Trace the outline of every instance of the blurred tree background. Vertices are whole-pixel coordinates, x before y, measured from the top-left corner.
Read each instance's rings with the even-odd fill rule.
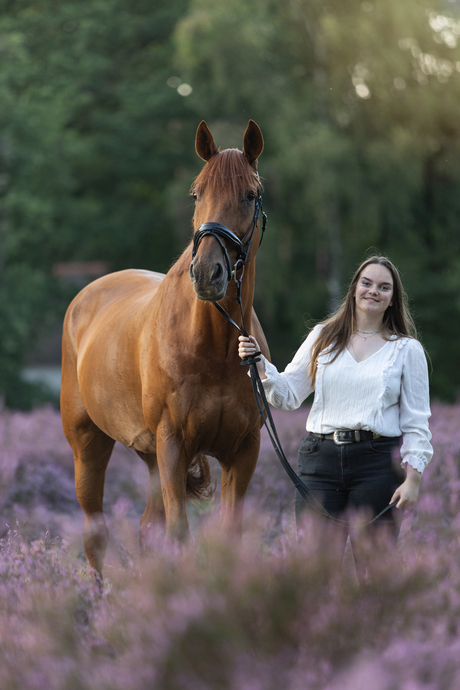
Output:
[[[432,396],[452,401],[460,390],[456,337],[460,335],[460,117],[460,3],[455,0],[365,0],[154,0],[88,0],[82,3],[52,0],[3,0],[0,18],[0,261],[0,390],[9,406],[28,406],[42,399],[21,381],[20,371],[41,337],[58,322],[76,289],[52,276],[56,262],[104,260],[113,270],[134,267],[165,271],[190,238],[192,207],[187,191],[201,164],[194,151],[194,134],[200,119],[206,119],[220,147],[239,146],[249,117],[259,122],[267,144],[259,166],[265,182],[264,207],[269,217],[268,231],[258,258],[256,307],[268,337],[275,363],[283,368],[300,343],[309,319],[321,319],[338,304],[350,275],[369,251],[387,253],[402,271],[421,338],[433,362]]]

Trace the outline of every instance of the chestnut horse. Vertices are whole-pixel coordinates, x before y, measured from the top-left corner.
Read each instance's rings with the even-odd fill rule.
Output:
[[[135,450],[147,464],[150,477],[149,497],[141,522],[141,544],[145,540],[150,525],[160,516],[165,516],[168,536],[182,540],[187,534],[186,496],[204,494],[211,481],[206,453],[218,459],[222,468],[221,515],[223,523],[241,533],[243,500],[256,466],[259,450],[261,421],[246,368],[241,366],[237,351],[237,331],[210,302],[218,301],[237,323],[241,318],[228,262],[236,263],[237,245],[227,238],[220,239],[205,233],[196,244],[192,262],[192,242],[166,275],[142,270],[125,270],[104,276],[84,288],[70,304],[64,321],[61,408],[64,432],[74,454],[77,498],[85,513],[84,544],[91,566],[100,574],[109,534],[103,514],[104,477],[115,440]],[[219,152],[204,120],[197,129],[196,152],[206,163],[194,184],[195,210],[193,222],[195,232],[205,223],[219,224],[242,240],[254,219],[254,240],[250,246],[242,282],[242,310],[248,331],[255,334],[265,356],[269,356],[267,344],[253,308],[256,252],[259,244],[259,224],[255,213],[260,187],[256,162],[264,147],[260,128],[251,120],[244,135],[243,151],[229,149]]]

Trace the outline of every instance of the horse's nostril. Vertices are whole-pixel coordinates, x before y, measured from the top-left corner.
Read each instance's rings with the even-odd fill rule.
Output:
[[[214,283],[218,282],[222,279],[223,275],[223,270],[222,265],[218,262],[215,266],[211,279],[213,284]]]

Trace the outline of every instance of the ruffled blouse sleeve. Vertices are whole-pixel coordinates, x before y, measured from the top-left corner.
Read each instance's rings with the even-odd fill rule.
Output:
[[[400,425],[403,441],[401,448],[402,463],[408,463],[422,474],[433,454],[433,449],[430,442],[431,438],[428,423],[431,414],[429,396],[429,386],[427,362],[423,348],[419,342],[411,339],[403,350],[405,355],[402,370],[400,399],[399,403],[400,411]]]
[[[318,324],[310,333],[284,371],[280,373],[274,365],[264,358],[266,378],[262,381],[268,401],[273,407],[286,410],[297,409],[302,403],[314,390],[309,374],[310,354],[312,347],[318,336],[322,326]]]

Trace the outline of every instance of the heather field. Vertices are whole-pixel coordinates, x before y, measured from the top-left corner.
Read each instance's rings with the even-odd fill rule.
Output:
[[[435,457],[424,478],[423,491],[415,512],[404,516],[397,550],[383,539],[371,548],[358,516],[354,518],[355,554],[368,573],[368,581],[358,586],[349,549],[344,562],[329,527],[311,516],[305,523],[302,543],[297,543],[293,520],[293,490],[264,435],[258,467],[248,494],[243,542],[223,537],[218,530],[219,489],[209,504],[190,506],[191,540],[186,546],[171,545],[155,533],[150,554],[140,557],[136,534],[145,499],[147,470],[135,454],[117,446],[107,474],[106,507],[111,535],[103,591],[95,587],[84,556],[81,538],[83,519],[74,494],[72,456],[61,431],[59,414],[50,408],[24,413],[3,411],[0,415],[0,514],[2,530],[0,565],[0,689],[5,690],[446,690],[460,688],[460,521],[458,514],[460,483],[460,405],[448,406],[434,404],[432,423]],[[288,456],[293,460],[304,431],[305,409],[295,413],[274,412],[277,426]],[[213,463],[214,476],[219,480],[218,465]]]

